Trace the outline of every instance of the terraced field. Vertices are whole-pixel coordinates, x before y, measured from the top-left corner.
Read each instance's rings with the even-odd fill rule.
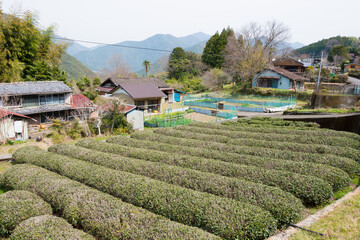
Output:
[[[33,147],[20,148],[13,154],[17,164],[4,172],[0,178],[0,184],[2,188],[28,191],[38,196],[51,205],[54,214],[66,220],[76,229],[64,226],[64,232],[75,231],[86,239],[91,235],[98,239],[264,239],[274,234],[277,229],[282,229],[306,216],[306,208],[319,206],[328,202],[334,197],[334,193],[348,189],[352,178],[360,173],[359,156],[360,136],[351,133],[320,129],[316,125],[296,123],[296,126],[281,120],[254,120],[255,124],[243,121],[221,124],[192,123],[188,126],[158,129],[153,132],[138,132],[128,136],[116,136],[108,138],[106,142],[86,138],[75,145],[53,145],[46,151]],[[20,236],[36,220],[16,224],[2,236],[8,236],[15,233]],[[40,217],[48,221],[62,221],[49,217]],[[0,215],[0,227],[3,222]]]

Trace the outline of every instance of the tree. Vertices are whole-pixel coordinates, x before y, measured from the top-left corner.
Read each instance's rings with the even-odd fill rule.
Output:
[[[220,35],[217,31],[208,41],[204,49],[202,57],[202,62],[209,66],[213,68],[222,68],[224,60],[223,53],[225,49],[227,42],[228,37],[233,31],[229,26],[226,30],[224,27]]]
[[[231,33],[228,37],[227,44],[224,53],[224,70],[228,72],[233,78],[233,86],[235,87],[235,82],[242,82],[245,86],[249,84],[256,73],[271,65],[272,59],[278,54],[278,50],[288,38],[288,28],[282,24],[274,21],[273,22],[269,22],[264,27],[255,23],[251,23],[243,28],[239,34]]]
[[[124,78],[131,77],[135,74],[131,72],[130,68],[126,62],[125,62],[120,54],[114,54],[108,59],[107,64],[109,68],[110,69],[104,68],[102,71],[104,78],[113,77],[122,77]]]
[[[52,41],[54,34],[52,26],[44,30],[39,29],[35,16],[30,12],[25,12],[21,18],[11,14],[4,15],[0,10],[0,82],[11,82],[29,80],[33,81],[44,80],[63,80],[67,77],[58,67],[62,55],[66,51],[67,44],[59,42],[56,43]]]
[[[337,45],[339,46],[334,46],[331,50],[328,55],[328,61],[333,62],[335,62],[336,65],[340,63],[345,59],[348,57],[348,52],[345,46],[343,45]]]
[[[146,60],[144,60],[143,65],[145,67],[146,75],[147,78],[148,74],[148,73],[151,67],[150,61]]]
[[[184,51],[181,47],[177,47],[176,49],[175,47],[169,57],[168,68],[168,76],[169,78],[173,78],[177,80],[182,80],[196,76],[198,76],[203,72],[204,68],[204,66],[201,61],[200,56],[192,52],[188,52]]]
[[[228,82],[229,82],[230,78],[229,74],[226,73],[220,69],[214,68],[204,73],[202,77],[203,81],[203,84],[207,89],[211,90],[215,90],[222,89],[223,85],[224,84]]]

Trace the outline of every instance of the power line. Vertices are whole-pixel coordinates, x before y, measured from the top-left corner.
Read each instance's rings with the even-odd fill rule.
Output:
[[[96,44],[110,46],[126,48],[129,48],[143,50],[158,51],[163,52],[167,52],[171,53],[173,51],[171,50],[160,49],[152,48],[141,47],[131,46],[116,44],[112,44],[97,42],[82,40],[73,39],[57,37],[51,37],[54,39],[69,41],[74,42],[88,43],[92,44]]]

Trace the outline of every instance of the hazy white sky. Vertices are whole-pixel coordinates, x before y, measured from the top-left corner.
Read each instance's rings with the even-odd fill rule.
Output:
[[[178,37],[188,35],[197,32],[203,32],[211,35],[225,27],[230,26],[236,30],[250,22],[265,23],[270,20],[276,20],[282,22],[291,29],[291,42],[297,41],[308,44],[321,39],[339,35],[360,37],[359,17],[360,0],[302,0],[298,1],[286,0],[185,0],[178,1],[166,0],[1,0],[3,11],[8,12],[14,9],[30,10],[37,14],[41,26],[46,27],[52,25],[56,25],[56,34],[70,38],[107,43],[116,43],[126,40],[142,40],[158,33],[167,33]]]

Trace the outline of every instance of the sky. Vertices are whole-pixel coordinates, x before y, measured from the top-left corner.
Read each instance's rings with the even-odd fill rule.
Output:
[[[339,35],[360,37],[359,17],[360,1],[356,0],[339,1],[335,0],[303,0],[299,1],[283,0],[185,0],[178,1],[165,0],[2,0],[2,10],[7,13],[22,10],[29,10],[37,15],[40,26],[44,28],[54,24],[56,34],[67,38],[106,43],[118,43],[125,40],[140,41],[158,33],[169,34],[179,37],[199,32],[203,32],[210,35],[228,26],[232,27],[235,31],[240,30],[245,25],[251,22],[262,24],[274,20],[284,23],[290,30],[290,37],[289,42],[299,42],[307,44],[326,38]]]

